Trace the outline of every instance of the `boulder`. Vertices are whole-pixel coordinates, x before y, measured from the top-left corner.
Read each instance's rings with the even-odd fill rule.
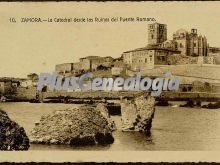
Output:
[[[129,100],[125,98],[124,97],[121,101],[122,121],[122,130],[125,131],[136,131],[150,133],[151,126],[153,117],[154,117],[155,107],[155,100],[153,97],[146,93],[135,97]]]
[[[212,109],[216,109],[220,108],[220,102],[215,102],[217,103],[210,103],[206,105],[203,105],[202,108]]]
[[[190,100],[188,101],[184,104],[179,106],[182,107],[191,107],[189,108],[197,107],[201,107],[201,101]]]
[[[40,120],[32,131],[30,139],[32,143],[53,144],[57,144],[80,145],[78,146],[84,145],[105,144],[109,144],[113,143],[114,139],[112,136],[112,128],[111,128],[107,118],[96,108],[88,105],[85,105],[80,107],[76,107],[69,109],[55,111],[51,114],[42,116]],[[100,104],[98,109],[101,109],[102,105]],[[100,135],[104,136],[100,139]]]
[[[99,103],[96,108],[96,110],[98,110],[108,122],[108,125],[112,131],[116,130],[116,126],[114,121],[111,119],[107,108],[104,104],[100,103]]]
[[[170,105],[168,101],[162,100],[161,100],[156,103],[154,104],[157,106],[169,106]]]
[[[0,110],[0,150],[28,150],[30,146],[29,144],[29,140],[23,127],[20,127],[16,122],[12,121],[4,111]]]

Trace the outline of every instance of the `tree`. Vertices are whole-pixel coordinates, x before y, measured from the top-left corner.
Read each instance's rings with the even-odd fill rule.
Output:
[[[38,74],[34,73],[31,73],[27,75],[28,79],[32,80],[33,81],[37,81],[39,77]]]
[[[97,68],[97,70],[108,70],[108,67],[101,65],[100,64]]]

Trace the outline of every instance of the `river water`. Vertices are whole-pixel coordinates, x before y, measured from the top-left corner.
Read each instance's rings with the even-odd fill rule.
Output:
[[[30,150],[106,150],[129,151],[164,150],[220,150],[220,109],[211,110],[200,108],[196,108],[174,107],[169,106],[165,107],[156,107],[156,111],[154,117],[150,137],[138,132],[120,132],[120,116],[112,116],[119,130],[115,131],[113,134],[115,140],[113,144],[105,146],[95,146],[73,147],[66,145],[51,145],[31,144]],[[0,103],[0,108],[8,113],[9,117],[20,125],[24,127],[28,135],[33,128],[35,122],[39,120],[43,114],[49,113],[55,110],[63,109],[78,105],[68,104],[63,104],[41,103],[37,104],[20,102],[21,103]]]

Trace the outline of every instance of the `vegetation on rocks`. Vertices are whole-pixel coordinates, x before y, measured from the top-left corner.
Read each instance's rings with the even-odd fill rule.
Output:
[[[53,113],[48,115],[42,116],[42,117],[38,124],[37,122],[35,127],[31,133],[31,142],[35,143],[52,144],[59,144],[80,145],[84,145],[105,144],[110,144],[114,142],[114,139],[112,135],[112,128],[109,119],[103,113],[98,110],[104,108],[101,104],[98,108],[86,105],[83,106],[64,110],[53,111]]]
[[[0,110],[0,150],[9,150],[7,151],[14,150],[28,150],[30,146],[29,144],[29,140],[23,127],[20,127],[16,122],[12,121],[4,111]]]

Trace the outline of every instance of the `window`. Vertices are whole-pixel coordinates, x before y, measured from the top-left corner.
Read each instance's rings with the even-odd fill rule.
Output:
[[[194,43],[194,47],[196,47],[196,43]]]
[[[154,37],[154,35],[151,35],[152,40]]]
[[[145,63],[147,63],[147,58],[145,58]]]

